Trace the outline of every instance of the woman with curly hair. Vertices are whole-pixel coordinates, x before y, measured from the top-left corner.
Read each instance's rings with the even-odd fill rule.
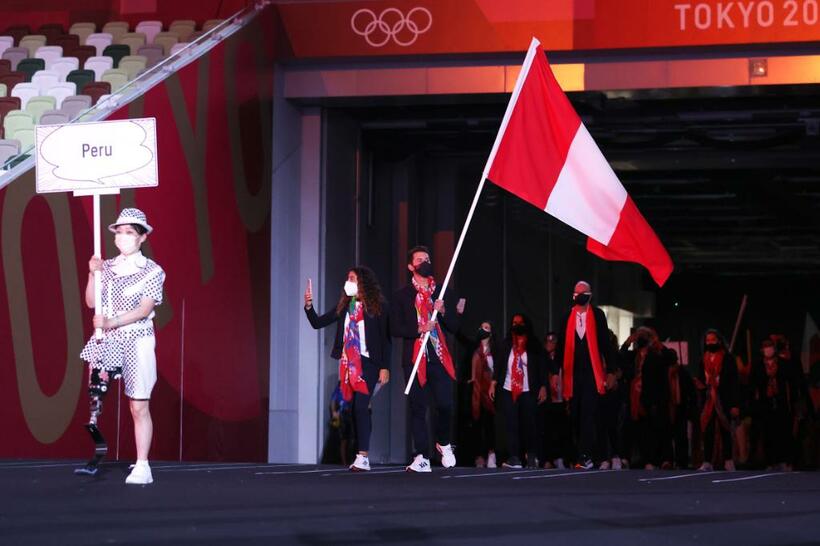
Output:
[[[358,449],[356,460],[349,466],[352,471],[370,471],[368,455],[371,430],[371,421],[369,405],[377,382],[385,385],[389,380],[389,344],[386,302],[383,298],[378,280],[372,270],[364,266],[356,266],[349,271],[341,296],[336,307],[319,317],[313,307],[312,283],[309,279],[304,296],[304,309],[311,326],[316,330],[336,323],[337,327],[331,357],[339,360],[339,371],[340,387],[344,401],[352,402]]]

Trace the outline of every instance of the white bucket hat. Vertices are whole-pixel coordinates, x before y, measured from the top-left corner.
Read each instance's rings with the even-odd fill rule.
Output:
[[[146,233],[151,233],[153,229],[147,222],[146,215],[141,210],[134,208],[124,208],[121,212],[115,223],[108,226],[109,231],[116,232],[116,227],[120,225],[129,224],[134,224],[139,225],[146,229]]]

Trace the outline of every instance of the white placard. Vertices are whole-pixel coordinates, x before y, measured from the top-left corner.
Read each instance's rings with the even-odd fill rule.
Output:
[[[71,191],[87,194],[116,192],[122,188],[153,187],[158,185],[156,133],[156,118],[137,119],[36,126],[36,193],[47,193]]]

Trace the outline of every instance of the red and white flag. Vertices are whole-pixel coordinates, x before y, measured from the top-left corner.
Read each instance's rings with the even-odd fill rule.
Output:
[[[674,268],[671,258],[620,182],[556,81],[538,40],[533,39],[483,174],[488,179],[588,236],[587,249],[603,259],[636,262],[646,267],[657,284],[662,287]]]

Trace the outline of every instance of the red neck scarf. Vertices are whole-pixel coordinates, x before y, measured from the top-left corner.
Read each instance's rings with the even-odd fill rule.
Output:
[[[725,352],[721,350],[716,353],[705,353],[703,359],[704,373],[708,391],[706,400],[701,417],[701,430],[704,432],[714,412],[720,421],[725,420],[722,409],[720,405],[718,389],[720,382],[720,376]]]
[[[488,345],[485,353],[484,344],[480,344],[475,353],[475,358],[473,364],[474,368],[472,374],[474,379],[471,403],[472,416],[475,421],[480,419],[482,405],[490,414],[495,414],[495,409],[493,401],[489,397],[489,389],[492,379],[492,370],[490,369],[487,356],[491,353]]]
[[[417,292],[415,299],[415,306],[417,314],[418,326],[429,321],[433,313],[434,305],[432,296],[435,290],[435,282],[430,276],[427,287],[420,285],[413,277],[412,282]],[[451,378],[455,381],[455,371],[453,361],[446,344],[440,325],[436,322],[435,327],[430,333],[429,341],[433,343],[434,350],[445,370]],[[421,386],[426,385],[426,368],[427,358],[426,351],[424,351],[418,369],[418,379]],[[413,363],[415,361],[421,348],[422,335],[415,341],[413,353]]]
[[[776,357],[771,359],[764,359],[765,369],[767,380],[767,386],[766,397],[771,398],[777,396],[779,391],[777,381],[778,361]]]
[[[352,401],[355,391],[364,394],[370,394],[366,382],[362,376],[362,363],[360,349],[360,339],[358,325],[363,319],[363,306],[358,300],[355,304],[351,304],[351,308],[348,312],[349,321],[344,333],[343,349],[339,365],[339,375],[341,392],[345,401]]]
[[[521,336],[513,334],[512,339],[512,344],[513,360],[511,372],[511,393],[513,402],[517,401],[517,399],[523,391],[524,373],[524,366],[527,365],[523,362],[522,355],[526,353],[527,336]]]
[[[602,395],[605,393],[605,375],[597,340],[597,328],[593,309],[590,305],[586,311],[586,325],[585,338],[587,342],[595,380],[597,392]],[[581,312],[579,306],[574,306],[568,320],[565,339],[565,349],[563,363],[563,380],[564,386],[563,395],[567,400],[573,396],[573,376],[576,330],[576,313]]]

